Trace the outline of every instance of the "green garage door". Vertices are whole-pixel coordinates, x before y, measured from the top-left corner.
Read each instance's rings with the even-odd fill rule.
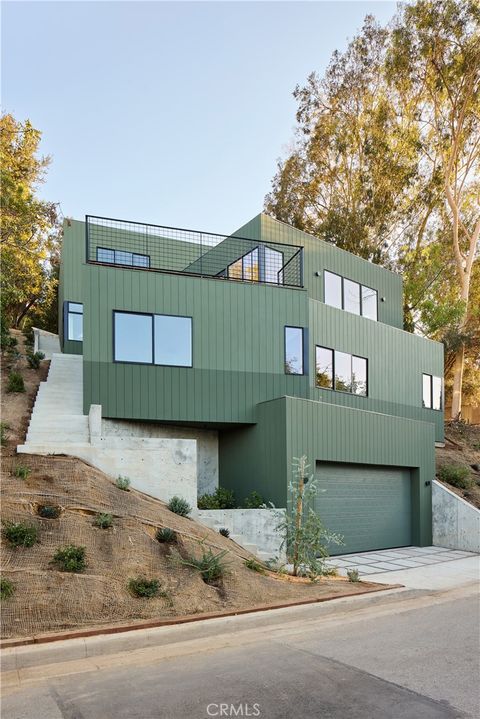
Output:
[[[331,554],[343,554],[387,548],[406,546],[411,544],[411,483],[410,470],[393,467],[317,462],[316,471],[319,491],[315,500],[315,509],[328,529],[344,536],[345,545],[328,547]]]

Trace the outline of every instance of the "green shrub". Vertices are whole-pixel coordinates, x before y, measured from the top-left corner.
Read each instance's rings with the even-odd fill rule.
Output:
[[[130,487],[131,483],[130,478],[126,477],[119,476],[116,481],[115,483],[117,488],[124,491],[130,491]]]
[[[194,568],[200,571],[203,580],[207,583],[214,583],[221,579],[225,573],[226,569],[226,564],[223,560],[228,553],[227,549],[214,554],[210,548],[206,551],[204,547],[202,550],[202,555],[198,560],[194,557],[185,558],[179,558],[180,564]]]
[[[112,527],[113,523],[113,518],[112,514],[106,513],[98,513],[95,518],[93,524],[97,527],[103,529],[107,529]]]
[[[23,522],[5,522],[4,525],[3,533],[7,541],[15,547],[32,547],[37,541],[37,529],[35,526],[29,525]]]
[[[24,381],[22,376],[19,372],[11,370],[8,376],[7,392],[12,393],[21,393],[25,392],[25,388]]]
[[[170,500],[168,504],[168,509],[178,515],[185,517],[189,515],[192,509],[188,502],[184,499],[177,496],[173,496]]]
[[[356,569],[347,569],[347,576],[349,581],[355,583],[360,581],[359,571]]]
[[[159,581],[155,579],[149,580],[144,577],[138,577],[136,578],[131,578],[128,583],[128,588],[133,595],[137,597],[151,598],[159,594],[160,585]]]
[[[470,489],[473,485],[473,481],[471,477],[471,471],[467,466],[450,464],[452,465],[444,465],[439,469],[438,474],[440,480],[458,488],[465,489]]]
[[[266,574],[265,568],[256,560],[254,558],[250,558],[245,561],[245,566],[249,569],[258,573],[262,574]]]
[[[167,528],[159,528],[157,531],[155,536],[158,542],[163,543],[174,543],[177,541],[177,537],[176,533],[173,529]]]
[[[60,516],[61,512],[61,508],[59,506],[51,505],[39,505],[37,509],[37,513],[40,517],[48,519],[56,519]]]
[[[23,480],[26,480],[31,473],[31,469],[23,465],[16,465],[13,471],[14,476]]]
[[[223,527],[219,529],[219,533],[223,536],[227,538],[230,536],[230,530],[227,528]]]
[[[86,557],[85,559],[86,548],[82,546],[72,545],[68,545],[58,549],[53,558],[53,563],[57,564],[60,570],[67,572],[80,573],[84,571],[86,567]]]
[[[33,352],[27,352],[26,358],[29,365],[32,369],[38,369],[40,366],[40,361],[45,358],[45,354],[41,352],[31,353]]]
[[[218,487],[213,494],[203,494],[198,500],[198,509],[228,509],[235,508],[236,504],[235,499],[234,492],[230,490],[220,487]]]
[[[32,327],[28,327],[30,328],[23,330],[24,342],[25,346],[28,347],[33,348],[34,344],[34,332]]]
[[[256,509],[262,507],[265,503],[263,498],[257,491],[252,491],[245,499],[244,504],[245,508],[252,509]]]
[[[14,594],[15,590],[15,585],[11,581],[6,578],[2,577],[0,580],[0,600],[3,601],[9,598]]]
[[[6,422],[1,421],[3,422],[0,422],[0,442],[1,446],[5,446],[7,442],[8,438],[8,430],[10,429],[10,425]]]

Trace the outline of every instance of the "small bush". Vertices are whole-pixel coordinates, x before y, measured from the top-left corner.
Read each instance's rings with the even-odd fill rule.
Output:
[[[128,588],[133,595],[137,597],[151,598],[159,594],[160,585],[159,581],[155,579],[149,580],[144,577],[138,577],[136,578],[131,578],[128,583]]]
[[[159,528],[157,531],[155,536],[157,541],[161,543],[175,543],[177,539],[177,536],[175,531],[169,528]]]
[[[17,465],[14,469],[13,474],[14,476],[23,480],[26,480],[31,473],[31,469],[23,465]]]
[[[22,375],[18,372],[13,370],[8,374],[7,392],[12,393],[21,393],[25,392],[25,388],[24,381]]]
[[[179,562],[184,565],[194,568],[200,571],[203,581],[207,583],[214,583],[219,581],[225,573],[226,569],[226,564],[223,560],[229,550],[224,550],[214,554],[211,549],[206,550],[203,547],[202,556],[198,559],[191,557],[187,559],[179,558]]]
[[[219,529],[219,533],[223,536],[227,538],[230,536],[230,530],[227,528],[223,527]]]
[[[119,476],[116,481],[115,483],[117,488],[124,491],[130,491],[130,487],[131,483],[130,478],[126,477]]]
[[[0,600],[3,601],[9,598],[14,594],[15,590],[15,585],[11,581],[6,578],[1,577],[0,582]]]
[[[33,352],[28,352],[26,356],[29,366],[33,369],[38,369],[40,366],[40,362],[45,358],[45,354],[41,352],[31,353]]]
[[[37,527],[21,522],[5,522],[3,532],[6,539],[9,543],[16,547],[32,547],[37,541]]]
[[[10,429],[10,425],[6,422],[0,422],[0,442],[1,446],[5,446],[7,442],[8,438],[8,430]]]
[[[252,509],[256,509],[262,507],[265,503],[263,498],[257,491],[252,491],[245,499],[244,504],[245,508]]]
[[[26,347],[28,347],[33,348],[34,344],[34,332],[32,327],[29,328],[24,330],[23,329],[24,343]]]
[[[235,499],[234,492],[230,490],[220,487],[218,487],[213,494],[203,494],[198,500],[198,509],[228,509],[235,508],[236,504]]]
[[[185,517],[189,515],[192,509],[188,502],[184,499],[177,496],[173,496],[170,500],[168,504],[168,509],[178,515]]]
[[[93,524],[97,527],[103,529],[108,529],[112,527],[113,523],[113,518],[112,514],[106,513],[98,513],[95,518]]]
[[[61,512],[61,508],[59,506],[51,505],[39,505],[37,509],[37,513],[40,517],[48,519],[56,519],[60,516]]]
[[[356,569],[347,569],[347,576],[349,581],[355,583],[360,581],[359,571]]]
[[[262,574],[266,574],[265,568],[256,560],[254,558],[250,558],[245,561],[245,566],[249,569],[258,573]]]
[[[468,489],[472,487],[473,483],[471,476],[471,471],[467,466],[451,464],[453,465],[444,465],[439,469],[438,474],[440,480],[458,488],[464,489]]]
[[[86,548],[82,546],[72,545],[68,545],[58,549],[54,556],[52,561],[58,566],[61,571],[77,573],[80,573],[84,571],[86,567],[86,557],[85,559]]]

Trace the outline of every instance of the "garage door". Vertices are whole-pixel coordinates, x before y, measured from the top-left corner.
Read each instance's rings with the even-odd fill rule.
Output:
[[[316,469],[319,491],[315,500],[315,509],[328,529],[343,535],[345,545],[328,547],[331,554],[341,554],[411,545],[411,481],[410,470],[402,468],[317,462]]]

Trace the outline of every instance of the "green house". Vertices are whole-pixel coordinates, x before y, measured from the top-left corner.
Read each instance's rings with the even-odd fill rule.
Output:
[[[306,454],[320,484],[315,507],[328,527],[346,537],[342,553],[431,543],[431,482],[434,477],[434,447],[443,441],[443,346],[402,330],[402,279],[398,275],[262,214],[228,236],[87,216],[85,222],[68,221],[65,226],[60,279],[60,339],[63,353],[83,354],[83,398],[85,415],[92,405],[101,405],[102,418],[177,432],[210,437],[221,486],[233,489],[240,500],[254,490],[278,507],[286,506],[293,459]]]

